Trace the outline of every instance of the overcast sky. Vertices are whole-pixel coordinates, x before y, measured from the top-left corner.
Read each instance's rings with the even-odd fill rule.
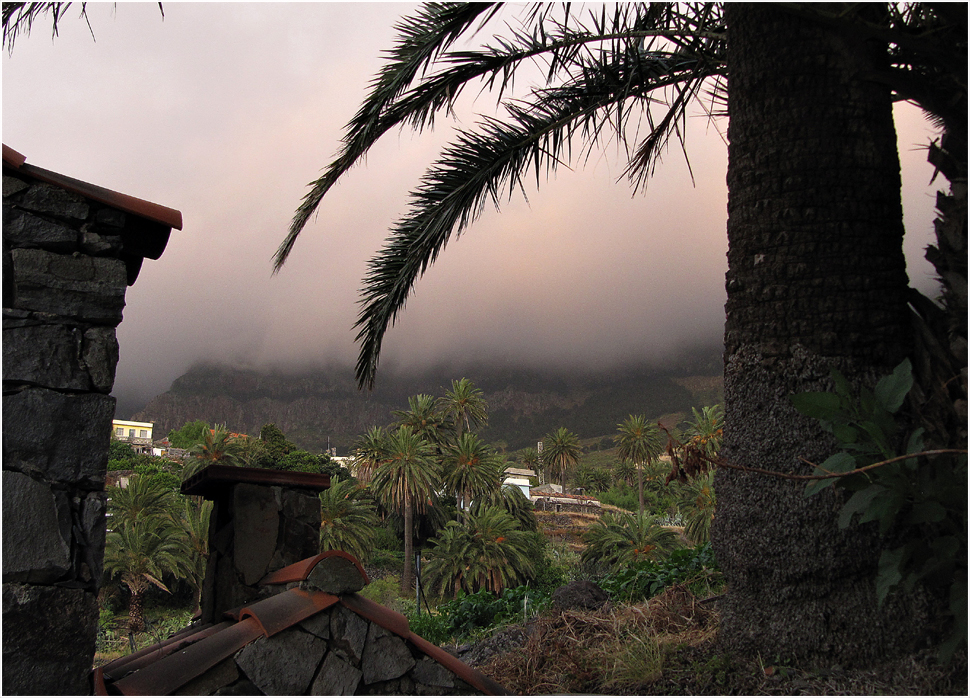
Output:
[[[148,400],[200,359],[255,366],[303,367],[357,358],[353,341],[357,294],[368,261],[406,205],[408,194],[455,124],[442,120],[434,134],[390,133],[326,200],[279,275],[271,276],[272,258],[309,183],[329,161],[393,38],[393,23],[414,6],[396,3],[164,3],[164,21],[155,3],[90,3],[88,13],[96,41],[72,6],[55,40],[43,21],[2,57],[3,142],[26,156],[28,163],[180,210],[185,220],[158,261],[146,260],[137,283],[128,290],[115,392],[122,398]],[[491,211],[449,248],[417,286],[399,325],[386,336],[383,364],[421,364],[458,357],[498,357],[564,365],[607,365],[629,359],[661,358],[692,342],[718,342],[722,336],[726,250],[726,144],[700,112],[691,121],[688,143],[695,186],[677,149],[668,153],[645,194],[636,196],[620,178],[624,162],[615,148],[595,153],[583,168],[563,169],[525,202],[519,194],[498,213]],[[897,106],[910,277],[914,285],[933,296],[935,285],[922,251],[931,239],[934,195],[924,147],[933,133],[916,109]],[[469,127],[495,104],[484,96],[463,112],[461,126]]]

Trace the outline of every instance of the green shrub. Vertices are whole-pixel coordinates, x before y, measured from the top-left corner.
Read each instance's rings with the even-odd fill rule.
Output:
[[[646,561],[635,563],[607,575],[600,580],[599,584],[615,601],[626,602],[634,602],[652,598],[671,585],[686,583],[691,590],[700,594],[708,593],[712,586],[720,582],[721,578],[710,543],[705,543],[696,547],[677,550],[670,554],[667,559],[660,562]]]
[[[449,619],[445,616],[440,614],[430,614],[426,612],[419,615],[415,612],[410,612],[408,616],[410,628],[413,633],[434,644],[441,645],[449,642],[452,638]]]

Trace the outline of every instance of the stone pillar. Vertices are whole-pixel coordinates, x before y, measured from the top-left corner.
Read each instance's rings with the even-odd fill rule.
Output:
[[[183,483],[182,492],[189,495],[199,495],[214,502],[210,523],[208,560],[201,598],[202,622],[219,622],[224,612],[272,594],[273,590],[258,583],[268,574],[318,553],[321,518],[319,492],[329,487],[329,476],[292,472],[212,465]]]
[[[126,288],[142,263],[124,242],[127,237],[144,234],[145,220],[63,187],[40,180],[21,167],[23,159],[11,164],[4,146],[3,197],[3,459],[2,463],[3,531],[2,574],[3,642],[3,694],[90,694],[90,677],[98,620],[97,595],[101,580],[105,533],[105,472],[115,401],[111,394],[119,352],[114,330],[122,318]]]

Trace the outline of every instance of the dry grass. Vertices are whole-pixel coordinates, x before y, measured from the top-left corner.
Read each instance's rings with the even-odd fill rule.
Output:
[[[813,671],[764,663],[757,657],[732,657],[721,653],[716,644],[718,615],[710,603],[701,602],[684,587],[673,587],[648,602],[595,612],[563,611],[543,615],[528,625],[525,646],[495,657],[478,669],[516,693],[526,695],[575,693],[625,695],[967,695],[967,664],[965,652],[946,668],[936,663],[932,652],[926,651],[867,670],[843,670]]]

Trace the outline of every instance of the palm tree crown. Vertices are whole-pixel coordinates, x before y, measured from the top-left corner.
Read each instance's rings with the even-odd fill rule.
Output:
[[[663,445],[661,433],[656,424],[651,423],[642,415],[630,415],[626,420],[618,425],[618,434],[613,438],[618,445],[618,454],[622,461],[632,462],[637,472],[639,503],[639,511],[642,515],[644,509],[643,486],[643,467],[651,462],[661,454]]]
[[[557,431],[547,436],[543,445],[543,462],[554,471],[558,470],[560,477],[560,483],[565,493],[566,471],[568,467],[577,463],[582,452],[578,435],[561,426]]]

